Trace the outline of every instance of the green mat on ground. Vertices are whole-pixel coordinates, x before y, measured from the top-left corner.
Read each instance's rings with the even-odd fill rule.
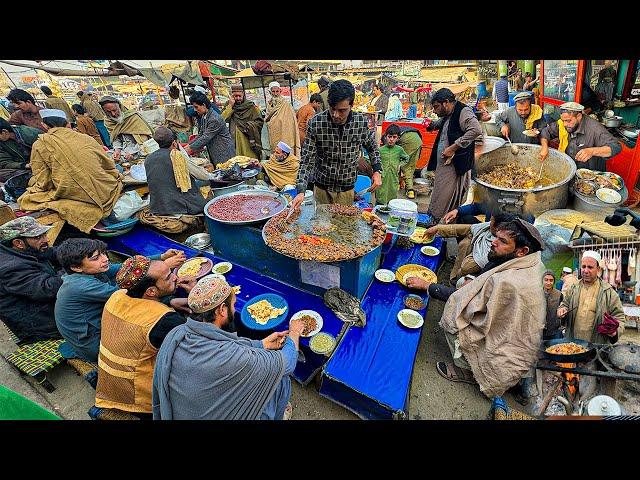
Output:
[[[0,386],[0,420],[61,420],[61,418],[21,395],[1,385]]]

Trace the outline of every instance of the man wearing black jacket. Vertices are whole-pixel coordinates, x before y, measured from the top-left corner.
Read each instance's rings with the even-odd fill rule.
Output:
[[[0,317],[22,343],[29,343],[52,338],[62,338],[56,327],[54,309],[57,293],[62,283],[61,275],[64,273],[57,261],[55,248],[49,246],[46,232],[52,227],[40,225],[34,218],[25,216],[10,221],[0,226]]]
[[[482,134],[482,128],[472,109],[461,102],[456,101],[454,94],[448,89],[444,88],[437,91],[432,100],[433,111],[441,118],[428,126],[427,130],[439,129],[428,165],[429,172],[435,170],[434,186],[428,211],[437,222],[448,212],[464,203],[471,176],[471,169],[474,163],[474,151],[475,139]]]

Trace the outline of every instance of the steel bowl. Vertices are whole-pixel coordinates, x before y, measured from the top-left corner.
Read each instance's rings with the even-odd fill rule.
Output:
[[[190,247],[198,250],[202,250],[207,248],[212,245],[211,239],[209,234],[205,233],[199,233],[189,236],[184,242],[184,244]]]

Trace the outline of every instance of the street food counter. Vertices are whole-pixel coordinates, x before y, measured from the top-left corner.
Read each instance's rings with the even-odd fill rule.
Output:
[[[300,341],[301,352],[293,377],[301,384],[307,384],[321,371],[321,394],[364,418],[404,418],[407,414],[410,383],[422,329],[420,325],[410,328],[399,324],[398,312],[404,308],[404,298],[411,292],[398,281],[384,284],[367,274],[368,281],[360,303],[366,315],[366,326],[359,327],[341,320],[325,304],[321,296],[300,288],[290,274],[283,268],[283,276],[276,277],[257,272],[252,264],[255,260],[245,256],[249,263],[243,264],[224,257],[219,257],[210,252],[195,250],[139,225],[122,236],[107,239],[109,249],[129,255],[134,254],[152,255],[174,248],[183,250],[188,257],[203,256],[215,263],[224,260],[231,260],[232,269],[224,274],[230,284],[241,286],[237,299],[236,311],[240,312],[247,303],[259,295],[270,293],[280,296],[288,301],[288,310],[284,316],[284,321],[272,330],[281,331],[288,328],[288,320],[292,314],[301,310],[314,310],[324,319],[321,331],[336,339],[331,351],[321,354],[312,351],[311,338],[302,337]],[[389,244],[376,247],[369,255],[384,256],[383,267],[395,270],[404,264],[411,263],[424,266],[436,271],[442,259],[442,253],[432,256],[421,253],[419,244],[405,248]],[[262,242],[261,229],[244,226],[235,230],[247,238],[251,235],[259,235]],[[421,295],[424,305],[418,315],[424,316],[428,307],[428,297]],[[442,246],[442,239],[436,238],[431,246],[438,248]],[[239,329],[239,334],[255,337],[256,332],[244,332]],[[419,221],[428,222],[428,215],[419,215]],[[368,264],[374,260],[365,260],[366,255],[359,262]],[[295,261],[281,255],[284,261]],[[274,268],[279,268],[272,258]],[[263,331],[262,337],[271,331]]]

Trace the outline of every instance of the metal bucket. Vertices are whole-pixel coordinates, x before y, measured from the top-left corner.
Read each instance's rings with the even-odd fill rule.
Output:
[[[499,187],[476,179],[477,183],[475,201],[488,203],[490,211],[499,211],[518,214],[530,214],[536,216],[548,210],[566,208],[569,198],[569,183],[575,175],[576,169],[575,162],[567,155],[555,149],[549,149],[549,155],[545,161],[542,176],[550,179],[554,183],[548,186],[525,189],[513,189]],[[519,153],[513,156],[509,144],[480,156],[476,162],[476,174],[481,175],[497,166],[515,163],[522,167],[530,167],[537,173],[540,168],[539,154],[541,146],[532,144],[515,143],[519,149]]]

